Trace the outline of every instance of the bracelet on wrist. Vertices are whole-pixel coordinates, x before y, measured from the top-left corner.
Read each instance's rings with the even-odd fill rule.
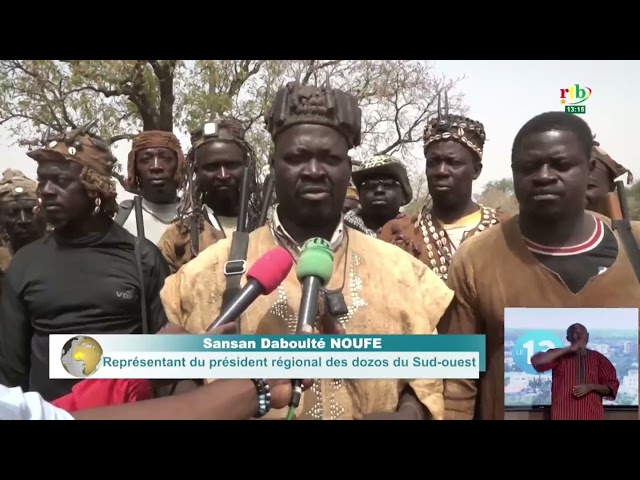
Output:
[[[271,407],[271,394],[270,387],[266,380],[262,379],[252,379],[258,396],[258,407],[257,414],[255,418],[260,418],[270,411]]]

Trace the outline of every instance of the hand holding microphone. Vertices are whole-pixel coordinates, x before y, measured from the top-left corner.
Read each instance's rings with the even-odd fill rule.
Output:
[[[286,278],[290,271],[293,265],[293,259],[287,250],[281,247],[277,247],[270,250],[257,260],[247,273],[247,283],[238,294],[208,327],[206,331],[217,328],[235,321],[260,295],[267,295],[274,291]]]

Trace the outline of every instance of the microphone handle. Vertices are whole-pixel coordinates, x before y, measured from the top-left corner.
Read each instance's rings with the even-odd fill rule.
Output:
[[[254,279],[250,278],[245,286],[236,297],[235,296],[228,305],[209,326],[206,331],[235,321],[263,292],[262,286]]]
[[[320,278],[313,276],[304,278],[302,285],[302,293],[300,306],[297,325],[296,334],[302,334],[304,325],[314,327],[318,313],[318,299],[322,285]]]
[[[314,327],[318,314],[318,300],[322,283],[321,279],[315,276],[305,277],[302,283],[302,294],[296,332],[298,334],[302,334],[304,325]],[[298,407],[302,396],[302,380],[297,379],[292,381],[293,392],[291,400],[289,405],[290,409],[294,409]]]

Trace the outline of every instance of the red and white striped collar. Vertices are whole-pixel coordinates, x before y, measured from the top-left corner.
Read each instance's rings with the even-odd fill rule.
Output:
[[[525,244],[531,252],[544,255],[557,256],[568,256],[582,254],[592,250],[600,244],[604,236],[605,231],[605,227],[602,221],[599,218],[593,217],[595,222],[594,230],[590,237],[585,241],[579,244],[571,246],[554,247],[550,247],[538,244],[530,240],[523,236]]]

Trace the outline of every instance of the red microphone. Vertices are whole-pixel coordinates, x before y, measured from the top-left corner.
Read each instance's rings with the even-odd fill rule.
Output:
[[[257,260],[247,273],[247,283],[238,294],[209,326],[206,331],[235,321],[260,295],[267,295],[274,291],[286,278],[293,266],[293,259],[287,250],[282,247],[277,247],[270,250]]]

